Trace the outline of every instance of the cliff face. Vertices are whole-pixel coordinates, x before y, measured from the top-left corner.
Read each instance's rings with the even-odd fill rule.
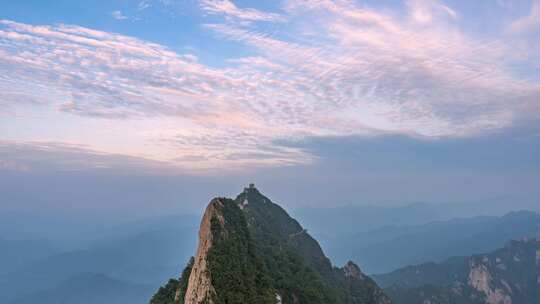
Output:
[[[469,258],[469,264],[470,268],[468,278],[467,285],[483,296],[487,304],[513,304],[540,303],[540,266],[537,260],[537,256],[540,249],[540,239],[531,238],[518,241],[512,241],[505,247],[489,254],[479,255]]]
[[[175,298],[170,297],[171,290],[160,290],[154,298],[164,299],[151,304],[222,304],[277,304],[389,304],[390,301],[375,282],[361,272],[359,267],[350,262],[342,268],[333,267],[319,245],[298,222],[289,216],[287,212],[264,196],[251,185],[235,199],[217,198],[211,201],[204,214],[199,233],[199,245],[192,265],[187,267],[179,281]]]
[[[269,304],[275,304],[276,296],[268,281],[268,274],[262,262],[257,256],[255,246],[249,232],[243,213],[234,200],[223,198],[216,198],[208,205],[202,220],[199,233],[199,245],[192,269],[190,273],[183,303],[188,304],[252,303]]]
[[[187,289],[185,293],[184,304],[193,304],[204,303],[213,304],[213,299],[216,293],[215,288],[213,287],[209,269],[207,257],[209,252],[213,245],[214,239],[212,231],[212,218],[217,223],[223,227],[224,221],[222,214],[219,210],[223,207],[223,202],[217,198],[212,200],[205,211],[200,225],[199,236],[199,243],[193,266],[189,277]]]

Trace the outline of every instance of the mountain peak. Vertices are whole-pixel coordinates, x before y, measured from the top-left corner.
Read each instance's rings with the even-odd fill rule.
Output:
[[[247,206],[251,204],[257,205],[266,204],[271,201],[265,196],[256,188],[254,183],[250,183],[240,194],[238,194],[235,200],[238,206],[243,210]]]
[[[364,303],[377,304],[386,304],[391,302],[378,286],[360,271],[359,267],[351,261],[341,269],[333,267],[316,240],[311,237],[305,229],[282,208],[260,193],[254,184],[250,184],[235,200],[224,198],[215,198],[209,204],[202,219],[199,234],[199,244],[196,257],[186,268],[178,282],[176,296],[171,299],[171,293],[162,292],[165,297],[155,296],[156,300],[169,297],[171,301],[154,301],[153,304],[187,304],[248,303],[273,304],[277,302],[287,304],[356,304]]]
[[[244,196],[253,197],[260,197],[264,198],[264,196],[256,187],[254,183],[251,183],[248,185],[249,186],[244,188],[243,192],[239,194],[239,196],[244,195]]]
[[[256,188],[254,183],[251,183],[248,185],[249,186],[244,188],[244,192],[257,191],[258,191],[257,188]]]

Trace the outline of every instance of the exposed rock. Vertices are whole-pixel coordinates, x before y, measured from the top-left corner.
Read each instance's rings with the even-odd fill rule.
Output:
[[[249,202],[247,199],[247,197],[243,202],[239,204],[240,209],[241,209],[243,210],[245,206],[246,206],[250,203]]]
[[[475,289],[481,292],[486,293],[490,292],[490,288],[489,284],[491,280],[491,276],[484,264],[476,264],[472,260],[469,276],[468,284]]]
[[[344,273],[347,278],[352,278],[360,280],[364,280],[365,278],[364,274],[362,273],[360,269],[356,264],[349,260],[343,268]]]
[[[206,300],[209,304],[213,303],[212,299],[216,292],[211,282],[211,274],[209,270],[206,257],[213,244],[213,235],[211,227],[211,222],[214,217],[218,219],[220,224],[223,225],[224,220],[221,213],[217,211],[219,207],[224,205],[217,197],[208,205],[201,222],[199,233],[199,243],[195,260],[190,277],[184,301],[185,304],[198,304],[202,303]]]
[[[469,285],[479,292],[485,294],[486,298],[486,303],[491,304],[512,304],[511,297],[507,294],[501,289],[492,287],[492,276],[488,270],[488,267],[484,264],[477,264],[473,261],[471,261],[471,268],[468,281]],[[506,282],[500,284],[505,284],[509,292],[511,289]],[[484,262],[488,261],[487,257],[485,257],[481,260]]]
[[[503,279],[500,280],[500,281],[502,285],[506,288],[507,292],[511,294],[512,293],[512,289],[510,285]]]

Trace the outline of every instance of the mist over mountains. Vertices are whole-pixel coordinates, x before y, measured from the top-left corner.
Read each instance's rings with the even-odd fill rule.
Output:
[[[32,244],[32,248],[20,246],[12,246],[10,250],[0,253],[3,263],[12,265],[11,256],[26,257],[28,249],[35,253],[16,267],[10,266],[0,273],[0,302],[5,303],[12,301],[29,301],[41,298],[44,292],[50,299],[60,299],[54,295],[54,290],[64,290],[66,285],[82,288],[81,292],[94,288],[96,293],[101,293],[100,288],[107,285],[102,281],[110,281],[116,285],[123,286],[116,291],[128,294],[139,294],[138,302],[145,303],[143,299],[148,298],[163,277],[175,274],[183,267],[178,259],[187,258],[196,244],[196,234],[198,222],[195,216],[183,216],[179,215],[140,221],[96,230],[91,234],[81,234],[81,239],[38,239],[34,241],[9,241],[13,243]],[[88,284],[70,284],[73,280],[80,282],[88,281]],[[141,294],[134,286],[145,286]],[[62,248],[51,251],[46,248]],[[106,303],[103,298],[98,303]]]
[[[517,239],[527,236],[534,236],[540,232],[540,215],[529,211],[520,211],[509,213],[501,217],[491,217],[483,216],[468,218],[460,218],[412,226],[389,226],[357,234],[350,237],[335,238],[325,243],[330,255],[339,262],[346,259],[344,253],[351,255],[355,260],[360,262],[367,273],[384,273],[406,265],[418,264],[428,261],[441,261],[451,256],[466,256],[478,253],[488,252],[504,246],[508,240]]]
[[[43,291],[38,291],[30,293],[18,298],[10,303],[17,304],[30,304],[38,302],[45,304],[67,304],[71,303],[86,304],[98,304],[102,303],[113,304],[138,303],[145,303],[143,299],[148,298],[152,291],[152,286],[148,285],[136,284],[111,278],[102,274],[86,273],[83,273],[70,277],[66,280],[61,282],[50,289]]]
[[[487,200],[466,202],[439,202],[435,203],[423,202],[415,202],[406,204],[390,205],[361,205],[355,204],[321,208],[313,207],[305,207],[294,209],[292,213],[298,218],[316,235],[323,238],[341,236],[352,236],[360,232],[365,232],[388,226],[411,226],[424,224],[435,221],[444,221],[457,218],[468,218],[478,216],[502,216],[512,211],[527,210],[540,213],[540,206],[536,200],[525,200],[511,196]]]
[[[2,247],[8,249],[0,251],[0,303],[23,303],[41,298],[47,298],[54,302],[68,285],[72,291],[106,293],[102,288],[109,283],[120,286],[116,290],[125,295],[117,295],[122,299],[132,299],[134,303],[146,303],[150,295],[162,284],[164,278],[175,277],[195,250],[197,229],[200,221],[198,215],[179,215],[162,217],[102,227],[84,223],[67,232],[50,233],[55,238],[45,239],[38,226],[50,224],[44,219],[36,221],[37,225],[17,225],[17,218],[10,214],[0,224],[3,234],[0,240]],[[490,251],[503,246],[509,240],[540,230],[540,216],[528,211],[513,212],[503,215],[478,216],[487,209],[478,208],[478,213],[474,214],[474,208],[467,209],[456,206],[423,203],[397,207],[383,207],[363,206],[322,209],[297,210],[293,213],[308,230],[315,235],[330,258],[338,264],[344,264],[346,257],[352,258],[367,273],[383,273],[413,264],[445,260],[456,255],[470,255]],[[73,219],[53,219],[51,224],[60,227]],[[24,222],[32,224],[30,215],[26,213]],[[464,217],[467,211],[476,216]],[[71,281],[88,283],[71,285]],[[454,215],[462,218],[447,219]]]

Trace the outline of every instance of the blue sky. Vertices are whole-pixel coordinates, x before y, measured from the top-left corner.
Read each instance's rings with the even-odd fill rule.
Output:
[[[341,200],[375,201],[450,200],[482,199],[510,194],[537,199],[539,192],[533,181],[539,179],[540,56],[540,0],[492,0],[488,1],[440,0],[375,1],[323,0],[244,1],[214,0],[117,0],[113,1],[4,1],[0,3],[0,169],[2,178],[48,176],[60,172],[81,175],[106,174],[130,181],[130,175],[177,177],[181,181],[204,178],[221,190],[231,183],[238,186],[248,179],[264,180],[271,188],[293,183],[308,192],[310,184],[328,184],[328,190],[314,191],[319,198],[332,197],[332,189],[340,188]],[[464,179],[468,181],[463,192],[455,192]],[[316,178],[322,174],[333,180],[327,183]],[[217,174],[227,182],[210,182]],[[411,182],[406,188],[400,180],[405,178]],[[188,187],[192,192],[206,187]]]

